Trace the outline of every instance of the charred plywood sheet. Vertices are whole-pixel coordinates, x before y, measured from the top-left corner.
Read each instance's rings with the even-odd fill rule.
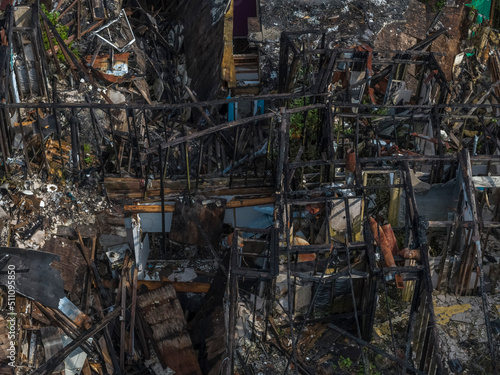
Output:
[[[51,266],[59,257],[51,253],[16,248],[0,247],[0,260],[1,262],[0,285],[8,285],[8,271],[10,266],[14,266],[16,271],[15,289],[20,294],[36,300],[46,306],[54,308],[58,308],[60,299],[65,298],[63,283],[60,272]]]
[[[176,201],[172,221],[170,239],[177,242],[195,245],[206,245],[206,237],[214,247],[218,246],[222,233],[226,202],[224,199],[216,198],[213,199],[190,199],[186,201]]]
[[[53,236],[46,241],[42,249],[44,251],[53,254],[59,255],[60,260],[53,262],[52,266],[61,272],[61,276],[64,282],[64,289],[69,292],[80,294],[82,291],[83,281],[87,266],[79,249],[74,242],[63,237]]]
[[[196,355],[194,351],[190,337],[187,331],[187,324],[179,301],[173,286],[169,285],[165,285],[160,288],[141,295],[137,297],[137,302],[143,316],[150,328],[150,334],[157,354],[161,362],[162,366],[171,368],[179,375],[202,375]]]

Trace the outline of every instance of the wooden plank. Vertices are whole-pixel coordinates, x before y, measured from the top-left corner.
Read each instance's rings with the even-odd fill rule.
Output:
[[[166,284],[169,284],[173,286],[176,292],[181,293],[207,293],[210,287],[210,283],[186,282],[172,282],[168,280],[159,281],[139,280],[137,282],[137,288],[140,289],[143,287],[147,287],[151,291],[159,288]]]
[[[134,331],[136,315],[137,297],[138,270],[137,267],[134,267],[130,275],[132,287],[132,302],[130,310],[131,317],[130,322],[130,333],[129,352],[130,358],[133,358],[134,352]],[[129,363],[131,365],[131,359]]]
[[[120,367],[123,371],[125,367],[124,363],[125,357],[125,351],[126,329],[126,315],[127,317],[126,310],[126,282],[124,273],[122,273],[121,284],[121,303],[122,315],[120,319],[121,320],[120,329]]]
[[[226,203],[226,209],[257,206],[259,205],[274,204],[275,200],[275,197],[268,197],[264,198],[246,199],[233,200]],[[124,211],[126,214],[141,213],[161,213],[161,205],[124,205]],[[165,212],[174,212],[175,206],[171,205],[165,205]]]
[[[234,178],[231,182],[231,188],[225,187],[229,185],[229,177],[223,177],[221,178],[206,178],[203,184],[199,184],[199,187],[208,188],[215,190],[221,190],[221,195],[267,194],[274,194],[274,188],[268,187],[261,187],[262,182],[262,178],[251,178],[245,179]],[[142,179],[114,177],[106,177],[104,181],[107,193],[118,192],[126,193],[132,190],[140,191],[143,187]],[[183,191],[186,185],[184,181],[165,179],[165,195],[172,193],[178,194]],[[160,188],[160,179],[151,181],[152,188],[147,192],[158,192]]]
[[[222,64],[221,65],[221,76],[222,80],[226,81],[229,88],[233,88],[236,87],[236,76],[234,60],[233,49],[233,26],[234,6],[234,2],[231,2],[228,12],[225,14],[224,19],[223,44],[224,43]]]

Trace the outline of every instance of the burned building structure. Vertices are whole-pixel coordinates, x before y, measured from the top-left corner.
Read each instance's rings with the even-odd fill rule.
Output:
[[[280,0],[264,4],[256,0],[144,1],[5,1],[1,3],[0,92],[1,210],[0,293],[0,373],[11,374],[289,374],[408,374],[497,373],[500,360],[500,322],[498,221],[500,171],[499,110],[499,35],[495,28],[495,6],[466,8],[462,2],[444,5],[391,1],[402,13],[383,17],[385,1],[343,4],[299,1],[285,18]],[[394,26],[394,38],[375,39]],[[15,286],[8,288],[11,269],[17,270]],[[14,351],[8,333],[13,326],[15,331]],[[471,36],[459,44],[466,28]],[[15,311],[15,325],[8,321]]]

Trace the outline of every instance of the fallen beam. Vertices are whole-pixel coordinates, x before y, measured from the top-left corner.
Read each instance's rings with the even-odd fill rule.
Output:
[[[51,374],[60,363],[74,350],[87,341],[91,337],[106,327],[108,323],[115,319],[121,312],[121,308],[117,307],[114,311],[108,314],[102,321],[97,324],[92,328],[88,330],[83,333],[79,337],[75,339],[68,345],[59,351],[51,358],[31,374],[33,375],[46,375]]]
[[[215,133],[232,128],[259,121],[270,119],[277,115],[274,113],[266,113],[268,114],[259,115],[230,122],[219,125],[199,131],[195,133],[190,134],[186,136],[180,137],[161,144],[162,149],[165,149],[169,147],[173,146]],[[147,155],[155,152],[157,148],[153,147],[146,150]]]

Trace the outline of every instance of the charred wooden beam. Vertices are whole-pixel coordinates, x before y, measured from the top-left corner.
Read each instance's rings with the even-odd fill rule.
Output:
[[[161,148],[163,149],[196,139],[211,134],[239,126],[245,125],[254,122],[269,119],[276,115],[273,113],[269,113],[267,114],[259,115],[219,125],[209,128],[202,130],[198,132],[175,139],[161,144]],[[150,148],[145,151],[149,154],[157,151],[153,148]]]
[[[408,162],[404,162],[404,172],[403,177],[405,182],[406,198],[409,207],[412,229],[420,249],[421,261],[424,266],[423,273],[424,291],[426,298],[430,301],[427,305],[427,310],[429,314],[428,323],[426,329],[427,333],[434,343],[434,351],[431,353],[436,357],[435,365],[436,363],[438,373],[443,374],[443,365],[441,361],[440,349],[438,345],[436,329],[436,319],[432,302],[432,294],[433,286],[431,278],[429,260],[427,239],[425,235],[422,220],[419,216],[413,186],[411,182],[410,173]],[[425,363],[425,350],[421,360]]]
[[[176,206],[164,204],[164,209],[161,204],[159,205],[125,205],[124,210],[126,214],[143,213],[161,213],[174,212]],[[226,203],[226,208],[230,209],[234,208],[249,207],[272,204],[276,201],[274,197],[270,197],[266,198],[261,198],[247,199],[233,200]]]

